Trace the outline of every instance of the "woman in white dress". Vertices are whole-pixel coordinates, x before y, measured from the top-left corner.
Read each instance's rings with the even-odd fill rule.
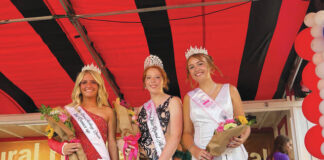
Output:
[[[205,150],[208,143],[212,137],[215,130],[217,129],[219,122],[225,122],[226,119],[231,119],[236,118],[239,116],[244,116],[244,112],[242,106],[242,102],[238,90],[233,86],[229,84],[225,84],[217,83],[212,80],[211,75],[217,68],[214,64],[212,57],[208,55],[207,50],[203,48],[191,48],[186,51],[186,57],[187,61],[186,66],[188,79],[192,82],[192,80],[198,83],[198,88],[191,91],[184,97],[184,106],[183,110],[184,126],[182,141],[182,143],[192,154],[192,159],[221,160],[248,160],[248,155],[243,145],[250,133],[250,127],[239,137],[234,137],[231,139],[227,149],[220,157],[213,157]]]

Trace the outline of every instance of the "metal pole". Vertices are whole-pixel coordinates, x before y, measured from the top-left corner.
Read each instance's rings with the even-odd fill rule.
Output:
[[[247,2],[256,1],[254,0],[220,0],[216,1],[208,2],[195,3],[178,5],[168,6],[163,6],[146,8],[130,10],[118,11],[100,13],[92,14],[87,14],[73,15],[77,18],[96,17],[105,16],[118,15],[122,14],[139,13],[156,11],[167,10],[183,8],[199,7],[203,6],[207,6],[223,4],[232,3]],[[56,19],[65,18],[69,18],[68,15],[54,15],[50,16],[32,17],[27,18],[15,19],[4,20],[0,20],[0,24],[14,23],[17,22],[38,21]]]
[[[85,14],[77,15],[75,16],[81,18],[92,17],[107,16],[123,14],[138,13],[149,12],[165,10],[177,9],[182,8],[186,8],[197,7],[214,5],[232,3],[245,2],[252,1],[250,0],[220,0],[218,1],[206,2],[187,4],[178,5],[168,6],[163,6],[147,8],[138,9],[121,11],[108,12],[104,13],[90,14]]]
[[[115,85],[111,80],[109,75],[104,65],[104,62],[100,59],[98,54],[95,50],[91,45],[91,42],[88,36],[87,36],[82,28],[82,26],[76,17],[73,17],[74,11],[73,10],[69,3],[65,0],[60,0],[60,1],[70,20],[79,34],[87,48],[90,53],[98,66],[101,70],[103,74],[104,77],[107,81],[111,87],[114,93],[117,97],[120,97],[120,92]]]

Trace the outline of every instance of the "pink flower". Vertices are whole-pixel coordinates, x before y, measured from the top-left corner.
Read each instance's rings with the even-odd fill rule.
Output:
[[[235,120],[233,119],[227,119],[225,123],[227,124],[230,123],[235,123]]]
[[[131,117],[132,121],[136,121],[137,120],[137,116],[135,115]]]
[[[216,130],[217,132],[221,132],[224,131],[224,122],[220,122],[217,129]]]
[[[64,123],[68,118],[65,114],[63,114],[63,113],[59,115],[60,120]]]
[[[216,131],[218,132],[222,132],[224,130],[224,126],[220,125],[220,127],[219,125]]]

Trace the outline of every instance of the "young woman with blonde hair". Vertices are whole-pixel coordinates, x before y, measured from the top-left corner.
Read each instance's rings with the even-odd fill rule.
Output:
[[[232,138],[225,153],[218,157],[213,157],[205,150],[207,145],[211,139],[220,122],[223,122],[227,119],[237,118],[239,116],[244,116],[244,112],[242,106],[242,102],[239,94],[236,88],[229,84],[216,83],[211,77],[211,74],[216,70],[220,71],[214,64],[212,57],[208,55],[207,50],[203,48],[192,47],[186,51],[186,66],[188,79],[197,83],[199,87],[185,94],[183,112],[184,124],[184,128],[183,132],[182,143],[192,154],[192,159],[207,160],[247,160],[248,158],[247,152],[242,144],[246,141],[250,133],[250,128],[247,129],[241,136]]]
[[[71,143],[69,142],[61,143],[54,140],[49,140],[49,146],[55,151],[64,155],[69,155],[77,151],[82,146],[88,160],[118,160],[118,154],[115,136],[116,124],[116,117],[111,107],[108,107],[108,103],[107,101],[108,95],[106,91],[100,69],[92,64],[84,67],[77,77],[72,94],[72,102],[64,108],[71,117],[71,120],[75,130],[75,134],[80,143]],[[106,141],[108,144],[108,150],[106,146]]]

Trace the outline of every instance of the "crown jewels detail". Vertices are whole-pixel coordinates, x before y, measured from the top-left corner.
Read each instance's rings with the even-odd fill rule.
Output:
[[[91,70],[99,73],[100,74],[101,74],[101,70],[96,66],[92,63],[92,64],[85,65],[82,69],[82,72],[87,70]]]
[[[208,51],[204,48],[203,47],[197,48],[197,46],[193,47],[191,45],[189,49],[188,48],[186,52],[185,53],[186,60],[187,59],[191,56],[195,54],[203,54],[208,55]]]
[[[163,70],[163,64],[161,60],[158,56],[152,55],[151,55],[147,57],[144,62],[144,69],[146,69],[148,67],[153,66],[157,66],[162,68]]]

